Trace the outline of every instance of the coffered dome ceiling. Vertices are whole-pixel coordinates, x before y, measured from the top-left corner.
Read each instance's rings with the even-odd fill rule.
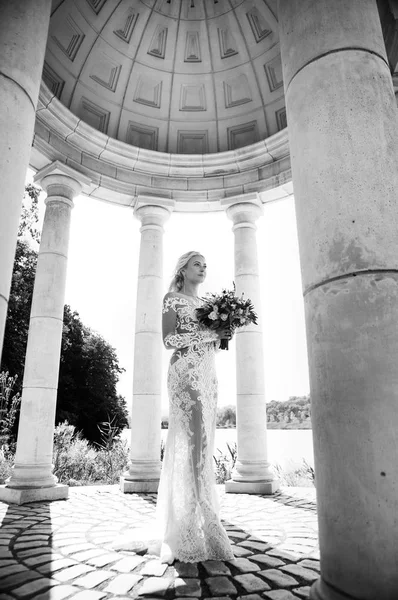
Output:
[[[264,139],[286,127],[286,118],[276,16],[276,0],[54,0],[43,74],[43,81],[67,108],[83,121],[107,135],[137,147],[164,152],[186,154],[203,154],[237,149]]]

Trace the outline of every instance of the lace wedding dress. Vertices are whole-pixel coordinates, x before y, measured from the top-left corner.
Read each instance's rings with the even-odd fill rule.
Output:
[[[218,505],[213,468],[213,454],[217,401],[217,381],[215,369],[215,349],[219,338],[215,332],[200,326],[195,316],[195,309],[201,305],[201,299],[173,293],[166,294],[163,305],[164,341],[166,347],[174,350],[170,363],[168,375],[168,388],[170,405],[168,434],[158,494],[157,509],[157,519],[161,529],[163,542],[160,557],[169,562],[174,558],[186,562],[196,562],[212,559],[225,560],[234,558],[228,537],[218,517]]]

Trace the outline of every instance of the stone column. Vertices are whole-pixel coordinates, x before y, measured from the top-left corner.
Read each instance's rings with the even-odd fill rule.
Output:
[[[32,0],[18,1],[0,0],[0,174],[1,186],[0,209],[0,358],[2,349],[9,294],[24,187],[34,129],[35,115],[45,51],[51,6],[51,0]]]
[[[62,499],[67,497],[68,487],[64,485],[57,485],[57,479],[52,473],[52,454],[60,355],[62,335],[64,302],[71,210],[73,206],[73,199],[81,192],[83,180],[88,183],[88,179],[69,168],[57,162],[39,171],[35,179],[47,192],[46,206],[37,265],[31,311],[25,366],[16,456],[12,474],[4,486],[0,486],[0,501],[20,504],[33,501]]]
[[[272,494],[278,489],[278,483],[269,469],[269,463],[267,459],[267,431],[264,372],[263,339],[261,309],[261,298],[257,252],[256,229],[255,221],[263,214],[263,206],[256,193],[223,199],[221,203],[233,223],[234,240],[235,280],[237,294],[244,292],[246,298],[251,298],[259,318],[257,324],[236,330],[237,420],[237,447],[238,453],[236,465],[230,481],[226,482],[225,488],[228,493],[249,493]]]
[[[385,600],[398,597],[398,539],[397,534],[398,490],[397,441],[398,419],[398,221],[397,201],[398,179],[398,114],[375,0],[300,0],[279,0],[280,36],[306,317],[321,558],[321,578],[312,588],[311,597],[318,600],[371,599]]]
[[[161,468],[160,453],[161,429],[161,399],[162,335],[161,331],[163,288],[163,225],[169,217],[174,205],[172,201],[160,198],[139,198],[134,210],[136,217],[142,222],[137,293],[135,336],[133,396],[131,428],[131,457],[128,470],[121,478],[120,487],[123,492],[157,492]]]

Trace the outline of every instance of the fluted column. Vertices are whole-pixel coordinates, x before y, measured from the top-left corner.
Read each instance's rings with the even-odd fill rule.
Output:
[[[157,198],[139,198],[135,210],[135,215],[142,222],[137,292],[135,336],[133,396],[131,427],[131,456],[128,471],[121,477],[120,484],[122,492],[157,492],[161,468],[160,453],[161,429],[161,391],[162,345],[161,329],[163,288],[163,225],[169,217],[173,207],[173,202],[165,199]]]
[[[237,420],[237,462],[230,481],[226,482],[225,491],[233,493],[250,493],[273,494],[278,488],[278,483],[270,471],[267,456],[267,429],[264,375],[264,365],[260,283],[259,278],[256,232],[256,220],[263,214],[263,206],[255,193],[225,199],[220,202],[233,222],[234,242],[235,280],[237,294],[244,292],[246,298],[251,298],[259,318],[258,325],[252,325],[236,330]]]
[[[71,211],[74,197],[78,195],[82,188],[82,181],[89,182],[86,178],[65,166],[56,163],[45,168],[36,175],[35,179],[47,192],[46,207],[35,278],[24,372],[21,407],[15,463],[12,474],[4,486],[0,486],[0,500],[19,504],[39,500],[53,500],[67,497],[68,487],[64,485],[57,485],[57,479],[52,473],[52,455],[59,368],[63,321],[63,316]]]
[[[321,577],[311,590],[311,598],[318,600],[390,600],[398,597],[398,474],[397,451],[398,405],[398,116],[379,18],[376,0],[279,0],[280,37],[306,318],[321,561]]]
[[[25,180],[28,167],[34,128],[35,116],[47,37],[51,5],[51,0],[0,0],[0,178],[1,184],[0,207],[0,358],[2,349],[9,294]]]

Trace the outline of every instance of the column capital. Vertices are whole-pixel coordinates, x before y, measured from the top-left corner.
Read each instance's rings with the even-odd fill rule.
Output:
[[[166,198],[147,196],[138,196],[134,208],[134,215],[141,221],[142,225],[141,232],[145,226],[145,228],[158,228],[162,229],[164,224],[170,216],[175,206],[175,201]]]
[[[55,161],[36,173],[34,181],[40,185],[47,193],[46,204],[51,200],[65,201],[63,202],[73,203],[73,199],[83,191],[89,191],[91,182],[89,178],[59,161]]]
[[[255,223],[258,218],[263,215],[263,206],[258,193],[249,193],[225,198],[220,201],[221,206],[225,209],[227,216],[234,222],[234,228],[243,226],[255,228]]]

